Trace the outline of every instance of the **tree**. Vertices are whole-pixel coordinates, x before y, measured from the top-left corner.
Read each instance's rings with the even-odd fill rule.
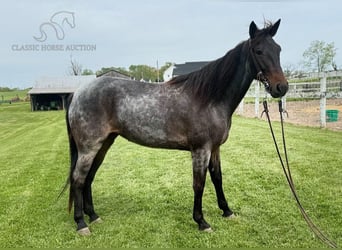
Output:
[[[129,76],[139,81],[139,80],[157,82],[159,78],[159,82],[160,81],[163,81],[163,75],[166,69],[168,69],[172,63],[170,62],[166,62],[163,66],[158,69],[154,67],[146,65],[130,65],[128,71],[126,68],[122,67],[102,67],[100,70],[96,71],[96,75],[100,75],[111,70],[114,70]],[[158,76],[159,73],[159,77]]]
[[[286,64],[285,64],[282,66],[283,70],[283,72],[286,78],[290,78],[293,77],[294,73],[295,75],[296,68],[293,64],[289,63],[288,63]]]
[[[82,65],[72,58],[72,56],[70,56],[70,63],[71,65],[69,67],[69,75],[75,75],[75,76],[83,74],[82,73]]]
[[[90,69],[85,69],[82,71],[82,75],[94,75],[94,72]]]
[[[289,79],[294,78],[299,78],[304,77],[305,73],[304,72],[299,65],[295,65],[291,63],[287,63],[283,65],[282,65],[284,76]]]
[[[327,45],[324,41],[320,41],[316,40],[312,42],[309,48],[303,53],[305,67],[306,66],[308,69],[320,72],[327,70],[328,66],[332,66],[337,64],[334,63],[334,58],[336,54],[336,49],[333,42],[331,43],[327,43]]]
[[[171,62],[166,62],[165,64],[158,69],[157,68],[146,65],[131,65],[129,68],[129,74],[134,78],[137,80],[141,80],[142,79],[146,81],[150,81],[150,80],[154,82],[160,81],[164,81],[163,76],[165,70],[169,68],[172,64]]]
[[[157,81],[157,72],[156,68],[146,65],[131,65],[129,68],[130,75],[137,80],[152,81],[154,82]]]

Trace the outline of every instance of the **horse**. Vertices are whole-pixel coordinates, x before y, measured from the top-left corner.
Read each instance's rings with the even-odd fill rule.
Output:
[[[212,231],[210,224],[204,219],[202,208],[202,199],[206,178],[207,171],[209,171],[212,182],[215,188],[218,206],[223,212],[223,217],[233,218],[234,214],[228,205],[222,186],[222,177],[220,159],[220,147],[228,138],[231,125],[231,118],[233,113],[249,88],[253,79],[259,79],[273,98],[278,98],[284,96],[288,89],[288,83],[283,73],[280,63],[280,55],[281,47],[272,39],[278,29],[281,19],[274,23],[268,23],[260,30],[253,20],[249,27],[249,39],[240,43],[220,58],[209,63],[200,70],[184,75],[177,76],[162,84],[140,82],[129,79],[106,77],[101,77],[88,84],[79,87],[74,93],[66,110],[66,119],[70,150],[70,173],[67,181],[70,185],[69,202],[69,213],[74,202],[74,220],[77,226],[77,232],[82,235],[91,235],[83,215],[88,215],[90,223],[102,222],[100,218],[94,209],[91,186],[96,173],[103,161],[106,153],[119,135],[134,143],[149,147],[191,151],[192,160],[194,201],[193,210],[193,219],[198,225],[199,230],[206,231]]]

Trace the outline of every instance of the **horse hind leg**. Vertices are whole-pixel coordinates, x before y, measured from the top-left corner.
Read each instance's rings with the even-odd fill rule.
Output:
[[[84,184],[83,193],[83,199],[84,213],[88,215],[91,223],[96,223],[101,222],[101,219],[97,214],[94,209],[93,201],[92,196],[92,188],[91,186],[97,171],[102,163],[108,150],[113,143],[115,139],[118,135],[116,134],[110,134],[103,144],[101,148],[96,155],[93,162]]]
[[[77,232],[81,235],[90,235],[90,231],[84,219],[84,212],[90,216],[91,221],[95,221],[99,218],[94,211],[91,192],[91,184],[95,176],[96,172],[103,160],[106,152],[114,140],[115,136],[110,136],[98,143],[91,146],[87,145],[86,149],[80,150],[77,161],[75,169],[72,175],[71,184],[71,194],[74,200],[74,219],[77,225]]]
[[[86,153],[79,153],[75,169],[72,175],[72,178],[70,182],[70,193],[74,201],[74,219],[77,225],[77,232],[82,235],[89,235],[90,233],[89,229],[87,225],[84,220],[83,209],[83,192],[87,176],[90,170],[97,151],[93,152],[94,151]]]

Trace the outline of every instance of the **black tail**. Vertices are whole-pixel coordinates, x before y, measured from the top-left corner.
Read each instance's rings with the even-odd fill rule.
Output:
[[[66,121],[68,137],[69,141],[70,155],[70,171],[69,176],[64,187],[63,188],[59,196],[60,197],[64,192],[69,184],[72,183],[73,179],[72,177],[74,170],[75,169],[78,156],[78,152],[75,141],[72,134],[68,117],[69,111],[69,106],[72,100],[73,95],[70,95],[66,103]],[[73,196],[73,192],[71,186],[70,187],[69,200],[68,209],[69,213],[71,211],[74,198]]]

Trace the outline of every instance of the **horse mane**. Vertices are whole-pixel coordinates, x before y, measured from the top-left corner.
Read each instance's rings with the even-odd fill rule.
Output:
[[[208,104],[212,102],[218,102],[222,100],[225,94],[226,90],[230,83],[233,79],[240,61],[243,46],[245,42],[242,42],[233,49],[229,51],[222,57],[209,63],[201,69],[184,75],[177,76],[168,81],[167,84],[173,85],[177,85],[182,86],[184,90],[188,91],[194,95],[202,104]]]
[[[269,34],[271,29],[273,25],[273,22],[268,20],[264,20],[264,25],[263,29],[259,30],[260,34],[261,35],[265,36],[265,35]]]

